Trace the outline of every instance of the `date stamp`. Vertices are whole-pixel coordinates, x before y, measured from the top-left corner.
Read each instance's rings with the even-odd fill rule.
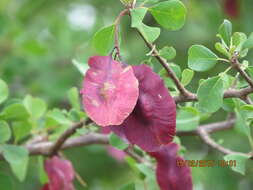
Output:
[[[186,167],[184,166],[193,167],[236,167],[236,160],[227,160],[229,161],[223,160],[177,160],[176,163],[178,167]]]

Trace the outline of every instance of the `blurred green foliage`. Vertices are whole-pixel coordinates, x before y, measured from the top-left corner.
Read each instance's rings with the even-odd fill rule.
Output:
[[[10,97],[22,98],[27,94],[42,98],[48,102],[50,107],[70,108],[67,102],[68,90],[74,86],[81,88],[82,76],[72,64],[72,58],[85,63],[88,57],[96,53],[92,45],[92,37],[97,30],[113,23],[117,15],[123,7],[119,0],[8,0],[0,0],[0,78],[7,82],[10,88]],[[214,51],[215,36],[220,23],[228,16],[223,12],[223,0],[184,0],[188,12],[186,24],[180,31],[175,32],[161,31],[161,36],[157,41],[158,47],[173,46],[177,51],[175,63],[181,66],[182,70],[186,68],[188,48],[193,44],[202,44]],[[104,148],[100,146],[83,147],[66,151],[66,156],[72,161],[77,171],[88,184],[88,189],[77,184],[78,189],[101,190],[110,190],[115,189],[135,178],[134,174],[125,164],[121,164],[115,161],[107,155]],[[211,189],[220,190],[235,190],[239,189],[248,190],[253,189],[253,166],[248,165],[245,177],[227,168],[216,167],[212,168],[193,168],[194,190],[207,190]],[[121,44],[123,48],[122,56],[124,60],[130,64],[138,64],[147,58],[148,49],[135,31],[129,27],[130,23],[128,18],[123,18]],[[28,174],[25,183],[11,182],[5,176],[10,176],[16,180],[6,163],[0,162],[0,185],[12,183],[14,189],[21,190],[40,189],[37,160],[34,156],[30,163]],[[212,160],[223,159],[222,155],[206,146],[196,137],[186,137],[181,140],[183,145],[187,148],[186,159],[199,159]],[[234,31],[244,32],[248,34],[253,31],[252,19],[253,15],[253,5],[251,0],[240,0],[240,17],[233,20]],[[224,139],[223,145],[236,151],[248,151],[247,139],[234,133],[233,131],[214,134],[215,140]],[[223,65],[218,65],[212,71],[195,75],[192,83],[187,88],[196,91],[199,79],[214,75],[225,69]],[[212,116],[208,121],[218,121],[224,119],[224,113],[220,111]],[[155,22],[152,17],[148,16],[143,21],[150,26],[156,26]],[[248,58],[249,62],[253,61],[253,55],[249,53]],[[155,61],[155,67],[159,67]]]

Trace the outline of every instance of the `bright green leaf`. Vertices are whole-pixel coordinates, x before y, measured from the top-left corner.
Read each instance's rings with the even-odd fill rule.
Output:
[[[37,98],[33,98],[32,96],[28,95],[27,95],[24,100],[23,102],[27,110],[32,117],[36,119],[40,118],[46,111],[47,107],[46,103],[41,99]]]
[[[174,47],[170,47],[166,46],[164,47],[159,51],[159,55],[168,60],[171,60],[175,58],[176,56],[176,51]]]
[[[68,98],[73,108],[77,109],[75,110],[80,110],[81,106],[80,105],[79,92],[77,88],[76,87],[72,87],[68,92]]]
[[[38,156],[38,163],[39,173],[39,177],[41,184],[44,184],[48,182],[48,177],[46,171],[45,173],[44,164],[44,160],[43,156]]]
[[[231,166],[231,169],[243,175],[245,174],[245,170],[246,162],[249,158],[249,157],[244,155],[238,154],[231,154],[224,156],[224,160],[228,162],[228,165],[231,160],[233,162],[235,160],[236,165],[234,167],[234,163],[233,166]]]
[[[244,43],[247,39],[247,37],[244,33],[240,32],[235,32],[232,37],[232,42],[234,47],[235,45],[236,50],[240,52]]]
[[[147,8],[136,8],[131,10],[131,27],[136,28],[137,28],[146,40],[151,43],[153,42],[159,37],[160,33],[160,28],[155,27],[151,27],[146,25],[142,22],[146,14],[147,10]]]
[[[109,141],[110,145],[120,150],[123,150],[127,148],[128,146],[128,144],[124,142],[121,138],[113,133],[112,133],[109,138]]]
[[[253,66],[249,66],[246,70],[252,79],[253,79]]]
[[[158,190],[160,189],[157,184],[154,170],[146,165],[142,163],[140,164],[136,164],[137,167],[141,173],[145,175],[145,182],[150,189],[154,190]]]
[[[218,76],[216,76],[208,79],[201,83],[197,92],[197,94],[199,102],[199,110],[203,112],[216,112],[223,104],[223,94],[224,90],[223,87],[223,83],[222,79]]]
[[[184,23],[185,23],[186,13],[186,9],[184,5],[181,1],[177,0],[171,0],[169,1],[165,1],[157,4],[150,8],[149,9],[149,10],[157,22],[162,26],[167,29],[173,30],[177,30],[183,27]]]
[[[182,73],[182,77],[181,82],[184,86],[187,86],[191,81],[194,75],[194,71],[189,69],[184,69]]]
[[[131,2],[132,4],[134,0],[119,0],[125,5],[131,5]]]
[[[10,139],[11,135],[11,131],[9,126],[7,122],[3,121],[0,121],[0,144],[4,143]]]
[[[9,93],[9,90],[7,85],[4,81],[0,79],[0,104],[5,101],[8,97]]]
[[[7,120],[20,120],[27,119],[29,115],[24,105],[19,103],[15,103],[10,105],[5,108],[4,109],[1,115],[2,115],[3,118]]]
[[[243,43],[242,48],[245,49],[249,49],[253,48],[253,33],[251,33],[247,40]]]
[[[29,135],[32,128],[32,125],[27,121],[18,121],[16,122],[12,122],[12,127],[15,139],[15,142],[17,142],[23,138]]]
[[[246,120],[247,120],[247,113],[243,112],[245,111],[240,111],[236,109],[235,111],[236,113],[236,117],[235,130],[239,132],[239,133],[248,137],[249,138],[251,138],[251,135],[250,128]]]
[[[106,55],[112,50],[114,41],[115,25],[112,25],[105,27],[101,29],[94,35],[93,40],[93,44],[97,51],[102,55]]]
[[[89,67],[87,63],[82,63],[74,59],[72,61],[73,65],[77,68],[82,75],[85,75],[86,71],[90,68]]]
[[[3,155],[5,159],[10,165],[13,172],[21,182],[24,181],[26,175],[28,163],[29,161],[28,150],[23,147],[19,146],[11,145],[4,145],[3,148]]]
[[[52,119],[58,123],[58,124],[67,125],[71,125],[72,123],[65,115],[61,110],[57,109],[54,109],[52,110],[47,113],[47,117],[51,118]]]
[[[224,41],[229,48],[230,45],[230,41],[232,33],[232,26],[231,22],[225,19],[224,21],[219,28],[219,33]]]
[[[164,81],[166,86],[170,88],[174,88],[175,86],[174,82],[172,80],[169,76],[167,71],[164,68],[159,71],[159,75],[161,76]],[[181,68],[177,65],[173,63],[170,63],[169,65],[170,67],[176,75],[178,77],[176,78],[181,78]]]
[[[232,57],[231,56],[229,52],[227,50],[225,46],[224,48],[224,45],[219,42],[218,41],[215,45],[216,50],[223,54],[224,55],[228,58]]]
[[[192,45],[188,52],[188,65],[192,70],[199,71],[206,71],[212,68],[216,65],[218,57],[210,50],[207,48],[201,45]]]
[[[200,118],[200,115],[196,108],[190,107],[181,107],[177,114],[177,118],[176,122],[177,130],[182,131],[188,131],[196,129],[198,127]]]
[[[130,183],[130,184],[123,185],[119,190],[135,190],[135,184],[134,183]]]
[[[222,107],[225,111],[230,112],[234,112],[235,104],[234,100],[231,98],[227,98],[223,100],[223,104]]]

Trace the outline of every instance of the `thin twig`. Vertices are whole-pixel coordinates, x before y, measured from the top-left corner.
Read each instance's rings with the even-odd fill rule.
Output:
[[[59,151],[66,140],[72,135],[76,132],[76,130],[82,127],[83,127],[84,123],[84,121],[80,121],[80,122],[74,124],[61,135],[56,141],[51,148],[49,152],[49,156],[53,156],[54,155]]]
[[[174,82],[177,88],[183,97],[191,97],[193,94],[186,89],[181,83],[174,72],[169,66],[166,60],[160,56],[158,51],[155,46],[151,42],[150,44],[138,29],[137,30],[138,32],[144,41],[147,46],[153,53],[153,55],[159,62],[164,68],[167,72],[169,76]]]
[[[232,128],[236,120],[234,117],[232,118],[227,119],[229,120],[218,122],[207,124],[201,125],[198,127],[204,130],[208,133],[212,133],[220,131],[227,130]],[[179,131],[177,132],[177,136],[187,136],[198,135],[198,129],[194,129],[196,130],[188,131]]]
[[[247,88],[239,89],[240,90],[234,89],[230,89],[226,91],[225,92],[224,94],[224,98],[242,98],[248,95],[253,92],[253,88],[249,87],[245,87]],[[197,95],[196,94],[192,94],[189,96],[181,96],[183,95],[175,96],[174,99],[177,104],[178,103],[189,102],[198,101]]]
[[[198,128],[198,133],[201,139],[207,144],[213,148],[219,151],[224,154],[238,154],[251,157],[251,153],[245,154],[247,153],[236,152],[222,146],[215,142],[209,135],[207,131],[201,128]]]
[[[241,70],[241,66],[239,62],[238,61],[238,56],[237,54],[235,55],[231,58],[231,64],[240,74],[247,82],[253,89],[253,81],[246,72],[242,69]]]

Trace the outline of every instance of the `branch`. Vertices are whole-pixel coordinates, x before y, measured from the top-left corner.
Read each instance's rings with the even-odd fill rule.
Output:
[[[231,59],[231,64],[240,74],[247,82],[251,87],[252,89],[253,87],[253,81],[244,70],[242,70],[240,66],[241,66],[239,62],[238,61],[238,55],[234,55]]]
[[[240,154],[246,156],[251,156],[251,154],[250,153],[246,154],[247,153],[236,152],[229,149],[225,148],[217,143],[211,138],[206,130],[201,128],[198,128],[198,134],[203,141],[210,146],[215,149],[223,153],[224,154]]]
[[[217,122],[209,124],[200,125],[197,129],[190,131],[179,131],[177,132],[177,136],[186,136],[199,135],[199,128],[203,129],[204,130],[208,133],[212,133],[220,131],[227,130],[232,128],[236,120],[234,117],[233,118],[229,118],[228,120],[220,122]]]
[[[194,94],[193,94],[186,89],[181,83],[174,72],[169,66],[165,59],[160,56],[158,51],[155,46],[151,43],[149,43],[138,29],[137,30],[138,32],[146,44],[148,48],[152,51],[154,57],[157,59],[167,72],[169,76],[174,82],[177,88],[183,97],[187,97],[188,98],[194,96]]]
[[[62,150],[76,147],[85,146],[96,144],[107,144],[109,143],[109,139],[107,135],[100,134],[94,133],[88,133],[90,134],[83,135],[79,137],[71,138],[65,141],[60,148]],[[26,147],[29,151],[30,155],[41,155],[48,156],[50,153],[52,149],[55,145],[54,142],[39,142],[41,143],[30,144],[26,145]]]
[[[80,122],[73,124],[73,126],[72,126],[63,133],[51,147],[49,151],[49,156],[53,156],[53,155],[57,154],[57,153],[61,148],[65,141],[72,135],[76,132],[76,130],[82,127],[83,127],[84,123],[84,121],[80,121]]]
[[[243,98],[247,96],[251,93],[253,92],[253,88],[251,87],[246,87],[248,88],[238,89],[240,90],[234,89],[230,89],[226,91],[225,90],[224,97],[225,98]],[[186,96],[178,95],[180,96],[175,96],[174,99],[176,103],[180,103],[187,102],[198,101],[198,100],[197,96],[198,95],[190,93],[192,94],[190,96]]]

